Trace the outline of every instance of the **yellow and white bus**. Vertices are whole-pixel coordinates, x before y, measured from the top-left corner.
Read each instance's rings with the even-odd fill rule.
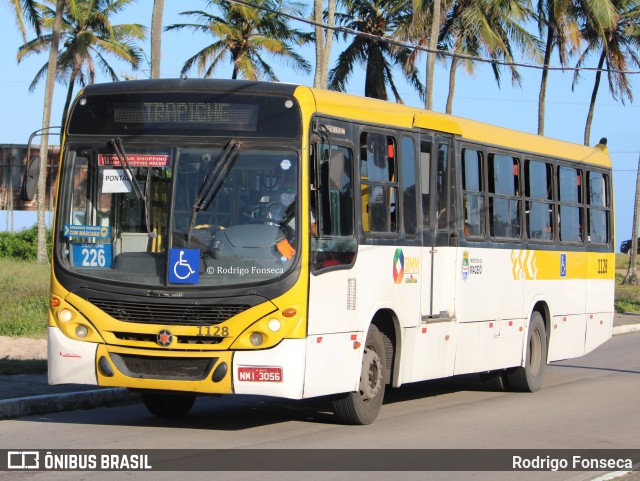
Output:
[[[466,373],[482,373],[483,378],[504,389],[533,392],[540,388],[547,362],[584,355],[610,338],[613,318],[614,260],[611,166],[605,143],[590,148],[395,104],[288,84],[193,79],[120,82],[86,87],[75,99],[64,134],[55,222],[48,338],[50,383],[76,383],[124,387],[141,392],[148,410],[159,416],[186,415],[198,395],[249,394],[298,399],[328,395],[338,420],[365,425],[376,420],[387,387]]]

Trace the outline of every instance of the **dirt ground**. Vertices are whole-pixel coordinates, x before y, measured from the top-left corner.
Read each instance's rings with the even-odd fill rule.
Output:
[[[0,359],[26,360],[39,359],[47,359],[47,343],[46,339],[12,338],[13,337],[0,336]]]

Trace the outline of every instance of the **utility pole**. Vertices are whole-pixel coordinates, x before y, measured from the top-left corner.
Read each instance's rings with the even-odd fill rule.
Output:
[[[638,217],[640,213],[640,155],[639,155],[635,197],[634,212],[631,243],[631,248],[629,256],[629,267],[626,275],[621,284],[627,284],[636,285],[638,284],[636,268],[636,264],[638,244]]]

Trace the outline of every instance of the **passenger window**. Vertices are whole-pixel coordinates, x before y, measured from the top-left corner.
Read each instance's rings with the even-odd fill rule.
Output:
[[[475,150],[466,148],[462,150],[462,162],[463,166],[462,170],[464,223],[464,232],[466,237],[484,237],[485,233],[484,216],[484,197],[483,154]]]
[[[431,225],[430,220],[430,205],[429,201],[430,197],[430,180],[431,158],[431,152],[433,144],[431,141],[420,141],[420,177],[421,197],[423,217],[423,224],[426,228]]]
[[[546,241],[550,241],[554,239],[553,192],[553,169],[552,165],[541,161],[531,160],[525,160],[525,191],[526,201],[525,210],[526,232],[529,239]]]
[[[437,207],[436,214],[436,228],[439,230],[448,230],[448,213],[447,209],[448,203],[448,188],[449,184],[448,177],[448,160],[449,144],[442,143],[438,145],[437,159],[436,184],[436,203]]]
[[[415,167],[415,146],[413,138],[405,136],[402,139],[401,149],[402,169],[402,185],[403,197],[402,195],[404,232],[408,235],[414,236],[417,231],[417,205],[416,190]]]
[[[361,134],[361,173],[362,219],[364,233],[397,233],[397,206],[398,190],[396,160],[396,143],[393,137],[378,133],[366,133]]]
[[[582,171],[577,169],[565,166],[558,167],[559,189],[559,232],[561,241],[574,243],[583,241],[582,211]]]
[[[489,176],[489,205],[490,233],[492,237],[501,238],[517,239],[521,238],[520,217],[520,162],[518,158],[494,153],[488,155]]]
[[[609,201],[608,176],[598,172],[588,172],[588,204],[589,202],[588,215],[589,234],[588,242],[595,244],[607,244],[610,240],[610,216]]]

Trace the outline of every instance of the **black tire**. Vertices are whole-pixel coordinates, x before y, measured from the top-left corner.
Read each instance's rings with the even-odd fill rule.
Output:
[[[333,399],[332,406],[335,414],[343,423],[358,425],[365,425],[373,423],[378,415],[383,401],[385,389],[385,350],[382,336],[376,326],[371,325],[366,339],[361,370],[360,382],[358,391],[340,395]]]
[[[531,316],[527,335],[526,354],[525,362],[524,366],[518,367],[507,371],[507,380],[512,391],[525,392],[536,392],[541,388],[547,361],[547,340],[545,326],[542,316],[539,312],[534,311]]]
[[[490,391],[503,392],[508,391],[508,384],[505,370],[497,370],[485,372],[480,374],[480,378],[483,385],[486,389]]]
[[[193,406],[196,397],[195,395],[171,394],[166,394],[147,392],[142,392],[142,398],[144,403],[149,412],[158,417],[181,417],[187,415]]]

